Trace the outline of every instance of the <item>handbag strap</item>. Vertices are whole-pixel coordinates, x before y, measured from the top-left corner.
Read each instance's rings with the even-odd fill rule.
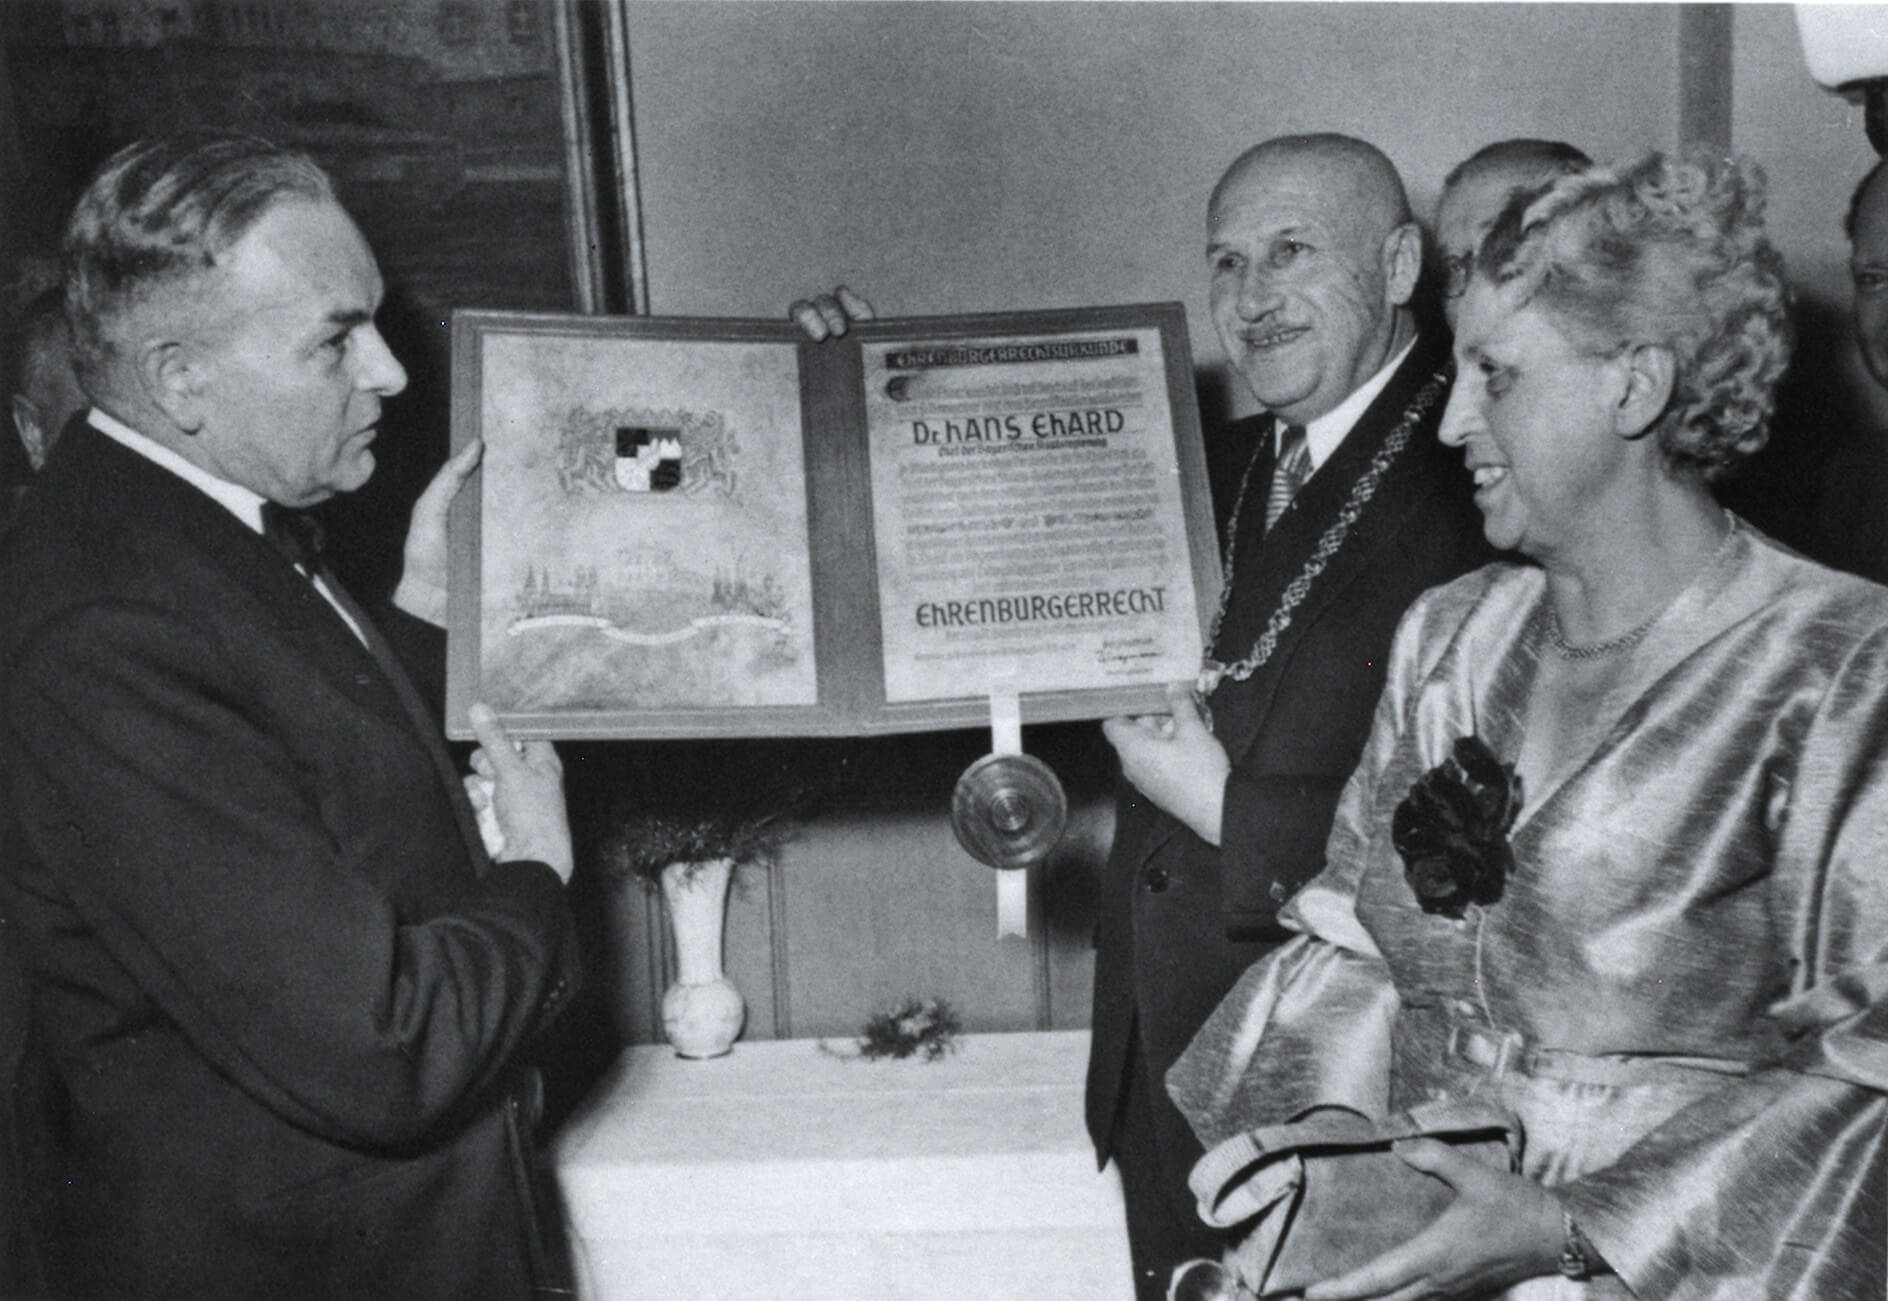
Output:
[[[1206,1224],[1219,1228],[1230,1228],[1255,1217],[1291,1195],[1303,1184],[1303,1161],[1294,1153],[1287,1153],[1284,1159],[1267,1159],[1278,1156],[1259,1141],[1266,1130],[1242,1132],[1222,1141],[1197,1161],[1189,1175],[1189,1185],[1198,1200],[1198,1214]]]
[[[1196,1162],[1189,1176],[1189,1185],[1198,1200],[1198,1213],[1206,1223],[1223,1229],[1249,1220],[1293,1194],[1303,1183],[1302,1148],[1385,1147],[1398,1140],[1423,1137],[1463,1140],[1478,1137],[1501,1140],[1508,1150],[1511,1169],[1518,1167],[1522,1137],[1518,1118],[1489,1102],[1440,1099],[1427,1101],[1375,1121],[1348,1110],[1333,1109],[1296,1122],[1242,1131],[1218,1143]]]
[[[1386,1143],[1404,1139],[1429,1137],[1447,1140],[1499,1139],[1508,1150],[1510,1170],[1518,1170],[1523,1142],[1522,1126],[1516,1115],[1492,1103],[1478,1100],[1431,1099],[1386,1118],[1375,1127],[1377,1138]]]

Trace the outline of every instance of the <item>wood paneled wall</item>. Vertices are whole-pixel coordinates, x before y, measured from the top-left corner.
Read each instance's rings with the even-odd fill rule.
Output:
[[[642,747],[635,777],[624,768],[622,747],[588,747],[565,758],[575,799],[596,812],[585,820],[587,904],[596,915],[597,970],[617,1033],[633,1043],[660,1040],[659,1000],[674,971],[659,895],[638,879],[617,879],[609,871],[612,824],[635,810],[633,789],[656,790],[663,779],[648,773],[687,768],[686,780],[762,780],[792,793],[805,810],[773,865],[740,868],[730,895],[724,966],[749,1003],[748,1037],[848,1036],[870,1016],[912,996],[949,1000],[972,1031],[1072,1028],[1088,1024],[1095,880],[1112,835],[1111,765],[1097,725],[1071,724],[1025,729],[1025,748],[1055,768],[1071,800],[1068,830],[1047,860],[1029,870],[1029,935],[998,936],[996,871],[975,860],[957,843],[946,814],[957,775],[989,748],[986,734],[959,731],[848,742],[716,742]]]

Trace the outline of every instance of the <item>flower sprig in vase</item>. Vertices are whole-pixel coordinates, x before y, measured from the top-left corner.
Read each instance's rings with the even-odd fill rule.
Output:
[[[625,819],[606,849],[606,859],[616,879],[634,878],[660,893],[669,924],[675,962],[674,978],[661,999],[664,1035],[682,1058],[719,1057],[730,1051],[745,1024],[746,1005],[742,995],[723,970],[723,940],[728,893],[735,867],[743,865],[772,866],[790,827],[785,814],[644,812]]]

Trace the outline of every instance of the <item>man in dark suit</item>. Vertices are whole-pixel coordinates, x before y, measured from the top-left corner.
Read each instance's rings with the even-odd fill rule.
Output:
[[[1847,434],[1827,454],[1815,495],[1814,536],[1803,541],[1806,550],[1877,581],[1888,581],[1888,511],[1881,505],[1888,494],[1888,458],[1884,457],[1878,416],[1872,415],[1858,393],[1849,399],[1860,408],[1849,418],[1829,421]],[[1845,215],[1844,229],[1851,245],[1850,272],[1852,292],[1849,325],[1864,368],[1878,387],[1888,390],[1888,162],[1879,161],[1856,183]],[[1803,414],[1793,412],[1797,426],[1804,424]]]
[[[43,1296],[47,1287],[40,1208],[33,1199],[45,1188],[46,1150],[55,1095],[42,1054],[31,1036],[25,983],[13,927],[0,914],[0,1297]],[[11,411],[27,474],[37,474],[64,424],[88,405],[72,372],[62,296],[56,285],[30,297],[11,323]],[[22,482],[9,485],[0,501],[0,537],[4,535],[26,486]]]
[[[1252,449],[1227,512],[1227,586],[1202,680],[1205,709],[1184,689],[1171,693],[1171,715],[1109,720],[1104,726],[1123,767],[1114,842],[1101,885],[1087,1124],[1101,1160],[1115,1159],[1123,1177],[1138,1295],[1163,1297],[1172,1266],[1192,1256],[1218,1257],[1222,1245],[1199,1220],[1185,1179],[1202,1150],[1164,1091],[1164,1074],[1244,968],[1284,938],[1276,910],[1320,866],[1338,795],[1357,761],[1383,681],[1382,667],[1396,623],[1416,594],[1488,559],[1466,471],[1435,437],[1450,380],[1446,339],[1421,334],[1409,306],[1422,266],[1422,242],[1394,167],[1374,146],[1343,136],[1317,135],[1271,139],[1238,157],[1216,186],[1207,211],[1212,314],[1230,362],[1266,412],[1227,431]]]
[[[435,727],[371,621],[334,580],[297,511],[367,482],[380,406],[406,379],[373,323],[383,288],[370,250],[312,162],[251,139],[140,142],[112,157],[81,198],[67,230],[68,293],[78,373],[94,409],[59,441],[0,554],[0,776],[4,776],[4,902],[22,937],[36,1020],[70,1101],[55,1213],[69,1271],[60,1293],[117,1297],[523,1297],[563,1282],[563,1247],[537,1196],[531,1130],[535,1080],[521,1056],[572,993],[578,973],[564,887],[573,867],[558,762],[548,743],[515,745],[479,710],[478,817]]]

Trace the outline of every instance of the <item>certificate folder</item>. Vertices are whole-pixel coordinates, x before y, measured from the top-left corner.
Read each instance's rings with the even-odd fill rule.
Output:
[[[987,725],[994,696],[1018,701],[1022,722],[1068,721],[1163,708],[1163,684],[1194,677],[1220,581],[1184,314],[1178,303],[857,322],[845,337],[816,344],[791,322],[458,311],[452,321],[453,448],[483,439],[481,468],[452,506],[448,643],[448,733],[465,740],[471,703],[490,702],[514,736],[586,739],[857,735]]]

